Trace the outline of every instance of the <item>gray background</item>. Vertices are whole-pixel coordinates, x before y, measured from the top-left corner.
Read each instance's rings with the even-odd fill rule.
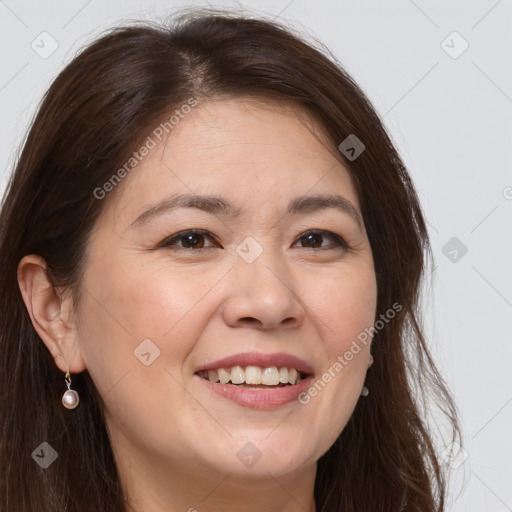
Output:
[[[302,0],[227,2],[128,1],[72,0],[44,2],[0,0],[1,73],[0,78],[1,129],[0,146],[0,191],[4,189],[18,149],[38,103],[50,82],[81,46],[94,39],[98,32],[112,25],[135,19],[161,19],[177,7],[191,5],[236,6],[277,16],[324,42],[353,76],[374,103],[415,181],[428,222],[435,259],[432,287],[426,287],[424,311],[427,338],[444,375],[454,393],[462,415],[465,438],[464,450],[445,461],[454,469],[449,509],[455,512],[512,512],[512,443],[510,433],[512,422],[511,336],[512,290],[511,254],[512,174],[511,168],[512,122],[512,0],[452,1],[310,1]]]

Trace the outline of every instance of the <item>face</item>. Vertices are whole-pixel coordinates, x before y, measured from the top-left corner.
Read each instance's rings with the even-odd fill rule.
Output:
[[[374,325],[377,291],[371,248],[362,222],[358,199],[346,169],[323,144],[318,128],[291,108],[250,101],[221,99],[197,106],[175,126],[167,140],[156,145],[123,182],[102,213],[89,241],[80,309],[80,349],[89,372],[103,398],[107,423],[116,456],[141,465],[150,460],[152,468],[174,467],[191,476],[231,473],[243,479],[271,474],[277,477],[314,471],[316,461],[339,436],[358,402],[368,366],[369,344],[338,371],[331,370],[365,328]],[[299,391],[305,391],[330,369],[334,376],[306,404],[297,399]],[[225,375],[220,366],[235,380],[264,378],[264,384],[250,386],[208,381],[202,370],[210,370],[211,379]],[[300,369],[303,380],[297,384],[275,385],[275,379],[287,380],[285,368]],[[160,203],[183,196],[169,208],[157,208]],[[318,200],[338,195],[338,203]],[[288,381],[293,379],[293,370],[288,370]]]

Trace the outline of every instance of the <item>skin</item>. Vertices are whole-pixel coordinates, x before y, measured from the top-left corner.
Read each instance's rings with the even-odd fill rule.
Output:
[[[123,182],[109,199],[90,237],[83,279],[83,292],[77,314],[73,314],[70,293],[53,289],[47,280],[45,260],[36,255],[25,256],[19,265],[19,284],[33,324],[61,371],[81,372],[87,368],[105,403],[107,424],[120,476],[133,510],[149,512],[171,511],[315,511],[313,495],[317,461],[339,436],[358,402],[368,366],[370,347],[369,343],[307,405],[293,402],[272,410],[256,410],[241,406],[208,391],[194,374],[199,365],[245,351],[290,353],[309,362],[320,377],[375,319],[377,292],[372,254],[367,234],[350,215],[333,208],[293,215],[284,213],[289,201],[299,196],[336,193],[348,199],[361,216],[358,199],[348,172],[323,141],[319,127],[291,107],[241,99],[220,99],[196,106]],[[174,193],[218,195],[244,211],[235,219],[183,207],[134,227],[129,226],[143,211]],[[187,239],[175,239],[173,246],[157,247],[165,238],[190,228],[207,230],[214,238],[199,238],[198,248],[186,248]],[[263,247],[262,255],[249,264],[234,250],[249,235]],[[133,354],[143,339],[149,339],[160,349],[160,356],[146,367]],[[255,445],[263,457],[251,468],[242,464],[236,454],[248,441]],[[328,235],[315,238],[313,249],[301,235],[309,229],[327,230],[341,236],[350,247],[344,248]]]

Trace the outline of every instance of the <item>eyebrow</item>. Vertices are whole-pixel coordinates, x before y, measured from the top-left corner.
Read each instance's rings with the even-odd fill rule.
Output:
[[[212,214],[224,217],[235,218],[239,216],[243,211],[241,207],[236,207],[224,199],[215,196],[187,194],[179,194],[170,197],[155,205],[151,206],[142,213],[131,223],[130,227],[141,225],[149,220],[179,208],[194,208]],[[328,208],[334,208],[350,216],[358,225],[360,229],[363,229],[363,223],[361,217],[356,209],[348,199],[336,194],[330,194],[328,195],[302,196],[294,199],[289,203],[287,210],[287,214],[299,214],[310,213]]]

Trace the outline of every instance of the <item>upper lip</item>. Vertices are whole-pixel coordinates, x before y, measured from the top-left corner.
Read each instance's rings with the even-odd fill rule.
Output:
[[[198,372],[208,370],[238,366],[244,367],[249,365],[264,367],[273,367],[271,366],[293,368],[309,376],[313,374],[313,369],[309,363],[295,356],[284,353],[265,354],[253,352],[247,352],[233,355],[205,364],[195,370]]]

